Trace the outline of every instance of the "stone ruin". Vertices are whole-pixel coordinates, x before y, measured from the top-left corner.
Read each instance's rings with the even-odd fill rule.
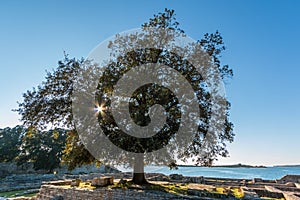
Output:
[[[205,177],[196,177],[184,176],[180,174],[172,174],[168,176],[160,173],[150,173],[145,175],[149,181],[163,181],[171,183],[180,183],[199,184],[208,186],[212,188],[221,187],[227,188],[229,192],[228,194],[217,194],[209,193],[204,189],[189,188],[187,192],[188,195],[178,195],[157,191],[148,191],[136,189],[127,189],[117,188],[112,189],[105,187],[106,185],[113,184],[114,179],[119,179],[124,180],[132,178],[132,173],[92,173],[90,174],[65,175],[63,180],[43,182],[37,197],[31,199],[44,200],[49,200],[62,199],[66,200],[77,199],[126,199],[133,200],[137,199],[141,200],[146,199],[225,199],[235,199],[230,193],[230,188],[239,188],[244,194],[244,199],[261,199],[261,197],[276,198],[283,198],[289,200],[300,200],[300,175],[288,175],[278,180],[264,180],[260,178],[248,179],[236,179]],[[90,181],[93,185],[98,187],[95,189],[90,189],[77,187],[81,181]],[[65,184],[73,185],[71,188],[59,187]]]

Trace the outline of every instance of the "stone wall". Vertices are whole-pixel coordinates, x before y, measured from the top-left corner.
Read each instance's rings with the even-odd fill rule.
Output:
[[[24,174],[33,173],[36,171],[34,171],[32,163],[27,163],[19,166],[15,163],[14,162],[11,162],[7,163],[0,163],[0,178],[3,177],[14,174]]]
[[[279,180],[278,179],[278,183],[284,183],[282,184],[290,182],[296,183],[300,183],[300,175],[287,175],[283,177]]]
[[[71,171],[67,171],[67,169],[60,169],[59,173],[55,174],[48,174],[38,173],[32,169],[32,166],[30,165],[17,166],[15,163],[0,163],[0,171],[4,172],[2,178],[0,175],[0,192],[4,192],[8,191],[40,188],[42,182],[49,181],[65,179],[70,179],[81,178],[84,180],[93,176],[98,177],[102,175],[100,173],[115,172],[119,172],[113,168],[105,166],[101,166],[98,168],[93,165],[85,165],[81,167],[75,169]],[[99,172],[97,173],[90,173],[92,172]]]
[[[0,163],[0,178],[1,178],[12,175],[19,174],[45,174],[48,172],[44,170],[34,170],[33,165],[32,163],[26,163],[21,165],[17,165],[17,164],[13,162],[10,162],[6,163]],[[72,170],[68,170],[66,166],[61,166],[61,167],[54,170],[52,171],[56,171],[59,174],[80,174],[99,173],[106,173],[111,172],[109,173],[114,173],[121,172],[115,168],[109,166],[101,165],[100,167],[96,167],[94,163],[89,165],[83,165]]]
[[[149,191],[133,189],[119,189],[99,188],[92,190],[87,189],[71,188],[65,188],[60,186],[46,185],[42,185],[39,193],[36,199],[39,200],[63,200],[86,199],[91,199],[103,200],[101,199],[110,200],[122,200],[126,199],[131,200],[142,200],[157,199],[161,200],[178,199],[186,200],[197,199],[201,199],[200,197],[192,196],[185,196],[168,193],[157,191]]]
[[[4,178],[0,179],[0,192],[4,192],[18,190],[40,188],[41,185],[43,181],[49,181],[58,180],[58,177],[53,174],[18,174],[14,175],[7,176]]]

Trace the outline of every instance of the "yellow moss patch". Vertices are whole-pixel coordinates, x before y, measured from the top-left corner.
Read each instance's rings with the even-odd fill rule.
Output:
[[[232,189],[231,190],[232,194],[237,198],[243,198],[244,197],[244,193],[242,189],[240,188],[234,188]]]
[[[96,188],[95,186],[92,186],[90,182],[81,182],[79,186],[77,187],[79,188],[83,188],[92,190]]]
[[[228,195],[230,192],[234,197],[239,198],[243,198],[244,196],[243,190],[240,188],[239,187],[235,188],[231,188],[231,189],[224,187],[217,187],[213,189],[209,189],[208,191],[212,193],[220,194],[224,194]]]

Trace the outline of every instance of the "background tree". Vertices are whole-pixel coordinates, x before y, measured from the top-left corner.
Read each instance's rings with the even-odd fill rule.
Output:
[[[27,91],[23,96],[24,100],[19,106],[18,112],[25,125],[34,127],[40,131],[51,125],[55,127],[66,127],[70,130],[67,134],[67,142],[65,150],[64,159],[70,168],[86,163],[95,162],[95,158],[85,149],[77,134],[73,120],[71,109],[71,99],[74,83],[73,81],[77,75],[83,60],[69,59],[67,56],[64,61],[60,61],[57,69],[51,73],[47,73],[46,80],[38,88],[31,91]],[[233,142],[232,124],[229,120],[229,112],[230,104],[227,102],[225,128],[218,136],[215,143],[205,150],[202,140],[207,132],[207,127],[204,126],[199,128],[191,146],[183,153],[177,156],[178,159],[185,160],[191,157],[196,164],[209,165],[220,156],[227,156],[226,142]],[[124,72],[121,72],[122,66],[129,68],[145,61],[143,57],[145,53],[150,57],[152,62],[156,62],[160,59],[164,59],[173,65],[178,61],[177,66],[183,62],[175,56],[163,54],[165,52],[158,50],[154,50],[146,51],[142,50],[124,56],[119,58],[119,62],[111,63],[108,67],[107,74],[100,80],[99,84],[103,84],[107,88],[111,87],[117,79]],[[221,65],[220,58],[221,53],[225,49],[222,38],[219,32],[211,34],[205,34],[203,39],[197,41],[202,47],[212,58],[219,71],[223,78],[232,77],[232,70],[226,65]],[[151,18],[149,22],[144,24],[142,28],[161,28],[173,30],[176,34],[185,32],[179,28],[179,24],[176,20],[173,10],[164,9],[166,10]],[[133,96],[133,99],[141,104],[145,103],[149,105],[153,104],[153,100],[145,97],[145,92],[149,92],[156,95],[159,90],[165,95],[169,92],[162,88],[157,88],[154,85],[147,88],[145,87]],[[140,117],[145,113],[148,108],[141,109],[140,107],[135,107],[132,103],[132,117],[137,124],[148,124],[149,117]],[[205,102],[199,106],[206,114],[202,116],[203,122],[206,122],[210,116],[210,106],[209,102]],[[207,97],[206,89],[201,88],[199,84],[202,80],[198,79],[194,84],[194,89],[199,89],[198,94],[201,99],[205,100]],[[134,172],[134,182],[140,183],[145,181],[143,173],[136,177]],[[113,48],[122,49],[120,41],[114,41],[109,45]],[[116,79],[111,82],[105,82],[105,77],[108,78],[114,77]],[[100,91],[97,99],[101,104],[101,94],[104,93]],[[108,130],[111,138],[117,136]],[[173,102],[176,106],[176,98],[170,98]],[[131,144],[130,141],[125,141],[124,146]],[[183,67],[180,72],[185,73],[185,69]],[[176,166],[175,161],[169,166]],[[139,94],[143,94],[141,98],[137,98]],[[135,161],[143,162],[142,158]],[[118,158],[116,161],[126,161]],[[99,120],[101,126],[101,114]],[[133,150],[137,147],[133,145]],[[165,103],[163,99],[161,103]],[[173,114],[177,112],[173,110]],[[150,157],[147,161],[151,161]]]
[[[50,127],[62,127],[68,130],[66,134],[67,136],[67,142],[64,149],[63,162],[67,165],[69,169],[74,169],[77,165],[88,164],[95,161],[94,157],[85,149],[78,137],[72,118],[72,110],[71,112],[72,103],[71,99],[73,87],[73,81],[77,74],[80,67],[84,60],[69,59],[66,53],[64,60],[58,62],[58,67],[51,72],[47,72],[45,79],[37,88],[33,88],[33,90],[29,90],[23,94],[23,102],[18,102],[19,108],[15,110],[19,113],[23,122],[26,127],[31,127],[38,131],[43,131]]]
[[[23,126],[18,125],[18,126],[11,128],[8,127],[0,130],[0,162],[10,162],[15,161],[15,160],[18,155],[20,151],[20,147],[22,142],[22,139],[26,132]]]
[[[62,129],[50,130],[41,132],[37,130],[32,127],[26,128],[20,125],[15,126],[17,127],[9,128],[9,127],[0,130],[0,162],[15,162],[20,165],[30,162],[33,164],[34,169],[38,170],[42,169],[43,170],[51,171],[55,168],[59,168],[62,157],[63,152],[66,145],[66,130]]]
[[[18,165],[21,165],[29,162],[33,163],[33,168],[36,170],[48,170],[46,171],[51,172],[56,168],[60,166],[63,150],[65,146],[66,138],[66,131],[62,129],[50,130],[41,132],[37,130],[32,127],[29,127],[25,135],[22,140],[22,143],[20,147],[20,153],[16,160]]]

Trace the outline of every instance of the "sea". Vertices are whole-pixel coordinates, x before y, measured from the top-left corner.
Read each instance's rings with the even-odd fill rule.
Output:
[[[206,177],[227,178],[246,179],[261,178],[267,180],[274,180],[279,179],[286,175],[300,175],[300,167],[277,167],[255,168],[246,168],[240,167],[236,168],[224,167],[211,167],[189,166],[179,166],[177,170],[171,170],[166,166],[145,166],[145,173],[162,173],[166,175],[173,174],[181,174],[185,176],[202,176]],[[132,170],[124,168],[120,171],[130,171]]]

